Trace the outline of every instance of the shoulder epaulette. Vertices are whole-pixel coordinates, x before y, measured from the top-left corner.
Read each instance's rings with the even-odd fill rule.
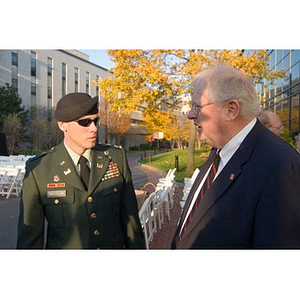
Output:
[[[43,153],[38,154],[31,158],[30,157],[30,161],[34,161],[40,159],[45,156],[55,151],[55,147],[52,147],[50,150],[42,152]]]

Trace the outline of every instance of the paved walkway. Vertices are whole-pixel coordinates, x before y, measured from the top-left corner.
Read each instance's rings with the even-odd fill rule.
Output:
[[[19,197],[12,197],[7,200],[0,195],[0,249],[15,249],[17,236],[17,227],[19,211]],[[169,222],[165,216],[164,223],[155,235],[153,240],[150,244],[150,249],[169,249],[176,228],[176,224],[181,210],[179,202],[182,196],[182,188],[176,187],[174,195],[174,207],[170,212],[171,219]],[[140,154],[129,154],[128,159],[129,165],[132,172],[132,178],[135,189],[141,189],[145,183],[150,182],[156,185],[160,178],[164,177],[165,173],[159,170],[140,165],[136,162],[140,158]]]
[[[175,232],[177,226],[177,222],[181,212],[180,200],[182,199],[182,187],[177,185],[173,196],[174,204],[173,209],[170,210],[170,221],[168,221],[166,214],[164,217],[164,222],[161,229],[158,229],[157,233],[155,233],[153,240],[148,247],[151,249],[170,249],[171,242]],[[132,171],[133,184],[136,189],[140,189],[147,182],[151,182],[156,185],[159,179],[166,176],[165,172],[160,171],[153,168],[150,168],[145,165],[139,165],[136,161],[140,158],[140,154],[132,154],[128,156],[129,165]]]

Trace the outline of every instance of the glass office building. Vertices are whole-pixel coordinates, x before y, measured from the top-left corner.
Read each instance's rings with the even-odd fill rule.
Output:
[[[261,84],[257,85],[257,89],[263,108],[276,112],[280,116],[283,126],[287,127],[291,132],[296,133],[300,132],[300,57],[300,50],[294,50],[274,49],[268,50],[269,60],[269,67],[270,71],[276,70],[277,71],[284,71],[286,76],[283,78],[276,79],[273,83],[266,80]]]

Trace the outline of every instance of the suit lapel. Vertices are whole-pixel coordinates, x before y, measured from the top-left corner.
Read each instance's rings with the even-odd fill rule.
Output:
[[[242,166],[250,159],[252,151],[264,129],[263,125],[259,121],[256,124],[242,143],[236,152],[229,161],[213,183],[210,189],[205,192],[204,198],[200,202],[199,206],[194,215],[184,235],[183,236],[183,240],[201,220],[203,217],[211,207],[238,177],[242,171]],[[202,179],[205,173],[205,171],[201,178]]]
[[[212,162],[214,157],[214,153],[212,152],[215,150],[212,150],[208,158],[205,162],[200,169],[199,173],[195,180],[193,185],[189,193],[187,198],[186,203],[183,210],[179,224],[180,229],[181,228],[183,220],[184,220],[191,203],[191,202],[198,187],[206,173]]]
[[[85,188],[78,174],[73,162],[66,149],[62,142],[61,144],[57,146],[55,151],[57,164],[51,167],[51,168],[59,177],[61,181],[64,181],[78,189],[85,191]]]

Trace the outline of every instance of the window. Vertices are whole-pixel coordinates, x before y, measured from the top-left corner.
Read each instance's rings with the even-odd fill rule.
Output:
[[[89,72],[86,72],[86,93],[90,94],[89,93],[89,87],[90,77],[89,79],[90,75]]]
[[[79,84],[78,80],[79,76],[79,72],[78,68],[75,67],[75,75],[74,73],[75,77],[74,75],[75,80],[74,84],[75,82],[75,92],[78,92],[78,84]]]
[[[66,71],[67,67],[65,63],[62,63],[62,96],[66,95],[66,77],[67,75],[66,76],[67,69]]]
[[[18,51],[16,50],[12,50],[12,64],[13,66],[17,66],[18,68]]]
[[[36,76],[36,54],[35,52],[31,52],[31,76],[37,77]]]
[[[12,50],[11,54],[12,60],[11,59],[12,69],[12,86],[17,92],[18,90],[18,51],[16,50]]]
[[[97,84],[96,89],[96,96],[99,96],[99,87]],[[99,75],[96,75],[96,82],[100,81],[99,80]]]
[[[36,53],[32,51],[31,52],[31,118],[34,119],[36,118],[36,95],[37,97],[36,88],[36,83],[37,85],[36,76]]]
[[[295,63],[299,62],[300,58],[300,51],[298,50],[292,50],[292,54],[291,52],[292,58],[292,65],[297,64]]]
[[[47,102],[48,116],[48,120],[51,121],[52,117],[52,113],[51,115],[52,109],[52,82],[53,66],[53,62],[52,58],[48,57],[47,62]]]

